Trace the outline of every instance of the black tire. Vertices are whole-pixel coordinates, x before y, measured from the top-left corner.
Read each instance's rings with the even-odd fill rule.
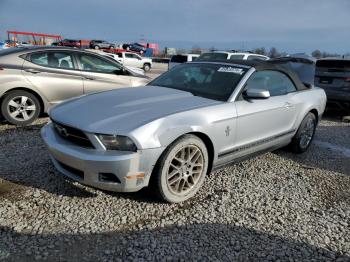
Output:
[[[177,203],[185,201],[194,196],[200,188],[204,181],[208,168],[209,158],[207,149],[203,141],[195,135],[184,135],[172,143],[163,153],[158,162],[152,175],[152,185],[155,192],[161,200],[171,203]],[[178,156],[180,153],[181,157],[184,151],[183,159],[188,159],[181,162],[176,159],[183,158]],[[183,192],[175,192],[176,187],[180,188],[181,186]],[[193,162],[194,159],[200,162]],[[175,162],[178,167],[175,168]]]
[[[308,149],[314,137],[315,131],[316,131],[317,121],[316,117],[313,113],[309,112],[304,118],[301,123],[299,127],[297,132],[293,138],[292,141],[289,145],[290,150],[294,153],[299,153],[297,154],[304,153]]]
[[[7,94],[3,99],[1,105],[1,112],[4,118],[10,123],[19,126],[25,126],[30,124],[35,121],[38,117],[41,111],[41,107],[38,98],[34,95],[26,91],[19,90],[17,91],[12,91]],[[21,97],[25,97],[27,98],[26,102],[26,106],[22,105],[20,101]],[[11,105],[11,103],[17,101],[19,106],[16,110],[16,107]],[[18,117],[14,117],[13,113],[18,111]],[[24,110],[26,113],[26,118],[24,115]],[[29,108],[30,106],[31,110],[25,110]],[[22,113],[17,110],[22,110]],[[20,118],[24,118],[21,121]]]
[[[151,67],[152,66],[148,63],[145,63],[143,66],[143,70],[146,72],[150,71]]]
[[[99,48],[100,50],[99,46],[95,45],[97,46],[94,46],[94,49],[98,50]]]

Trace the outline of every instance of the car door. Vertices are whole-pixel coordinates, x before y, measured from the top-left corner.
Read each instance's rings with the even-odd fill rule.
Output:
[[[141,64],[142,62],[141,57],[138,56],[138,55],[130,53],[125,53],[125,56],[124,65],[128,66],[137,67],[139,68],[143,66]]]
[[[124,87],[128,87],[132,86],[132,77],[125,74],[123,68],[120,64],[109,59],[92,54],[84,53],[77,54],[80,69],[82,73],[84,86],[84,93],[90,93]]]
[[[293,97],[297,89],[291,79],[282,72],[270,70],[260,71],[254,73],[247,82],[241,95],[236,102],[237,117],[236,140],[235,147],[241,149],[236,151],[244,154],[248,151],[251,152],[270,147],[275,144],[277,140],[285,138],[291,137],[295,131],[293,128],[296,120],[296,104]],[[266,99],[257,99],[245,98],[244,91],[251,89],[263,89],[269,91],[270,97]]]
[[[23,65],[23,74],[28,81],[31,82],[46,99],[51,104],[56,104],[64,100],[83,94],[83,82],[81,72],[78,70],[77,65],[72,52],[66,51],[55,51],[45,51],[35,52],[28,54]]]

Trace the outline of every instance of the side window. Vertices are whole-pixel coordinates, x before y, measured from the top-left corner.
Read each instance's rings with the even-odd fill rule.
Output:
[[[117,53],[117,56],[121,58],[122,58],[122,53]]]
[[[30,55],[30,62],[34,63],[35,64],[44,66],[48,66],[48,58],[47,53],[35,53]]]
[[[136,59],[134,58],[136,58],[133,54],[127,53],[125,53],[125,57],[128,58]]]
[[[265,70],[267,71],[262,71],[254,73],[252,77],[247,81],[247,89],[264,89],[269,91],[271,96],[276,96],[285,95],[291,92],[296,91],[296,88],[292,81],[289,78],[289,77],[282,73],[277,71],[273,71]]]
[[[230,58],[230,60],[243,60],[244,56],[245,55],[231,55]]]
[[[30,59],[31,62],[38,65],[57,68],[68,69],[74,69],[74,67],[72,55],[66,52],[42,52],[38,53],[35,53],[31,54]]]
[[[80,63],[82,70],[87,71],[97,72],[106,73],[115,73],[121,70],[122,68],[118,64],[114,63],[112,63],[96,56],[91,55],[87,54],[82,54],[78,57],[80,58]]]
[[[266,58],[261,56],[251,55],[250,54],[247,58],[247,60],[266,60]]]

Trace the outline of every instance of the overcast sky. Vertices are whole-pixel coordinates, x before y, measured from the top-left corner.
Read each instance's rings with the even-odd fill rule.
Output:
[[[174,46],[190,48],[195,45],[206,47],[214,46],[218,48],[247,49],[263,46],[267,47],[276,46],[280,51],[295,52],[309,52],[316,49],[342,53],[350,52],[350,0],[197,0],[99,0],[0,0],[0,35],[2,39],[6,38],[5,31],[10,30],[29,31],[46,33],[59,34],[66,38],[103,39],[118,41],[138,41],[143,38],[150,42],[158,42],[163,46]]]

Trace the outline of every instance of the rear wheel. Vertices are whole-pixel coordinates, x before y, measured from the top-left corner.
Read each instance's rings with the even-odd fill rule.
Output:
[[[20,126],[28,125],[37,119],[40,113],[41,109],[39,100],[32,94],[28,92],[24,91],[12,91],[6,95],[2,102],[1,107],[1,112],[3,116],[6,120],[12,124]]]
[[[154,174],[155,184],[155,189],[162,200],[172,203],[176,203],[184,201],[195,195],[203,183],[208,169],[208,153],[205,145],[201,139],[193,135],[185,135],[177,140],[167,148],[161,157],[158,168]]]
[[[94,49],[98,50],[99,48],[100,47],[96,45],[94,48]]]
[[[315,132],[317,123],[316,117],[313,113],[309,112],[304,118],[300,125],[298,130],[296,134],[293,138],[292,141],[289,146],[290,146],[292,152],[297,153],[302,153],[306,151],[309,147],[314,137]]]

